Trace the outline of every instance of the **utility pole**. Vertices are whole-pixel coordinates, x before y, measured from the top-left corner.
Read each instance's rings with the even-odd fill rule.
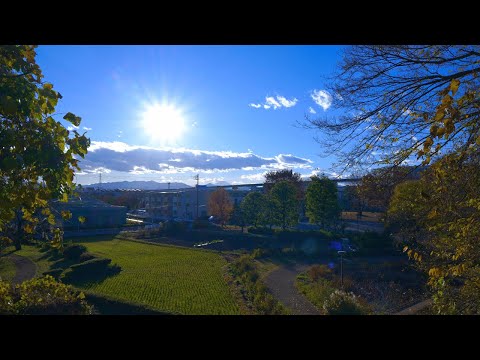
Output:
[[[337,252],[340,256],[341,262],[340,261],[341,267],[340,266],[341,271],[341,286],[342,290],[344,289],[343,282],[343,255],[347,252],[342,250]]]
[[[199,215],[198,216],[199,208],[199,174],[198,174],[193,178],[197,181],[196,188],[196,219],[198,219]]]

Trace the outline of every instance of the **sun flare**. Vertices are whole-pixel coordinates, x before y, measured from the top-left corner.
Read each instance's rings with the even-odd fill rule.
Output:
[[[174,142],[179,139],[185,130],[185,121],[182,113],[180,109],[171,104],[168,105],[164,104],[151,104],[153,105],[148,105],[142,115],[142,125],[146,133],[153,139],[159,140],[167,143]]]

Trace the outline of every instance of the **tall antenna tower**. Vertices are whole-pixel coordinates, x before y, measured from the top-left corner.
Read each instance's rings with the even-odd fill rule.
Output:
[[[102,174],[100,171],[99,176],[99,188],[103,187],[102,186]]]

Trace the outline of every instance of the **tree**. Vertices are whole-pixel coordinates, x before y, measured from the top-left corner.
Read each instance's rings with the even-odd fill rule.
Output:
[[[425,222],[429,207],[428,203],[423,195],[427,190],[426,183],[422,180],[411,180],[398,184],[395,188],[390,203],[388,211],[387,224],[389,231],[397,234],[397,238],[400,237],[400,243],[404,246],[410,246],[414,245],[418,246],[420,240],[428,237],[429,235],[426,231],[426,224]]]
[[[396,167],[390,166],[372,170],[369,173],[362,177],[361,182],[358,186],[358,194],[365,205],[369,208],[373,208],[382,211],[387,211],[391,199],[395,188],[399,184],[408,180],[417,179],[420,177],[420,172],[416,171],[414,167],[406,166],[400,166]]]
[[[297,190],[293,184],[289,181],[283,180],[275,184],[271,190],[269,195],[273,206],[275,217],[275,223],[281,226],[284,231],[287,226],[295,225],[298,221],[298,215],[299,217],[298,209]]]
[[[232,218],[231,216],[231,221],[233,225],[236,225],[241,227],[241,232],[244,233],[245,219],[244,213],[240,204],[236,203],[235,202],[233,209]]]
[[[0,281],[0,314],[5,315],[91,315],[94,309],[85,300],[85,296],[83,292],[79,292],[68,285],[55,281],[53,277],[48,275],[41,278],[36,278],[25,281],[21,284],[13,285],[4,281]]]
[[[67,202],[69,195],[74,193],[74,169],[79,170],[77,156],[84,157],[91,140],[75,131],[70,132],[58,121],[53,118],[57,103],[62,97],[60,93],[54,90],[52,84],[42,81],[43,76],[40,68],[35,61],[35,46],[25,45],[0,46],[0,221],[0,233],[13,237],[16,249],[20,249],[24,234],[33,233],[40,214],[46,216],[49,223],[55,225],[55,218],[48,206],[48,201],[57,198]],[[76,126],[80,126],[81,118],[69,112],[62,118]],[[62,240],[57,237],[55,241]],[[13,232],[8,231],[13,228]]]
[[[388,46],[368,45],[347,47],[337,71],[330,79],[329,89],[333,108],[343,109],[341,117],[312,119],[307,116],[306,126],[320,130],[327,135],[321,140],[327,153],[339,155],[344,169],[360,164],[390,164],[399,165],[407,161],[421,159],[424,165],[448,152],[467,149],[480,143],[479,98],[480,46],[418,45],[402,45]],[[357,145],[352,148],[352,141]]]
[[[223,227],[230,217],[233,211],[233,207],[232,203],[228,194],[224,188],[219,188],[212,192],[209,198],[208,205],[210,214],[211,214],[219,219]]]
[[[251,192],[245,196],[241,203],[241,207],[244,215],[245,222],[256,227],[260,224],[264,209],[266,200],[265,195],[259,192]]]
[[[311,223],[321,224],[324,229],[326,224],[332,224],[339,219],[340,209],[337,194],[337,187],[336,183],[324,176],[323,177],[313,176],[310,178],[312,180],[307,189],[306,194],[306,212],[310,222]]]
[[[301,173],[295,173],[290,169],[280,169],[282,170],[271,171],[265,174],[265,178],[264,189],[268,193],[272,190],[273,186],[281,181],[288,181],[292,183],[295,187],[297,192],[297,197],[300,201],[303,197],[303,189],[301,177]]]
[[[347,211],[355,211],[361,215],[366,205],[363,199],[359,193],[359,185],[347,185],[343,187],[342,200],[342,210]]]
[[[444,45],[416,46],[356,46],[347,48],[338,71],[333,77],[328,89],[331,93],[333,108],[343,108],[343,115],[337,118],[307,119],[307,126],[322,130],[326,134],[324,143],[328,154],[337,151],[344,167],[367,164],[388,164],[397,166],[407,162],[416,162],[422,165],[433,164],[422,177],[425,190],[421,195],[428,200],[429,211],[425,218],[420,216],[418,225],[425,229],[425,237],[405,246],[405,250],[429,275],[429,283],[435,292],[434,299],[435,308],[441,313],[478,313],[480,296],[479,251],[478,247],[480,212],[479,186],[480,120],[479,74],[480,68],[480,46],[461,45],[455,46]]]
[[[410,218],[412,225],[406,228],[412,235],[406,239],[404,251],[417,262],[417,266],[429,274],[429,284],[434,292],[434,307],[440,314],[480,314],[480,245],[478,241],[480,235],[480,153],[476,151],[466,154],[452,154],[435,163],[422,177],[422,186],[416,186],[416,192],[420,187],[421,197],[411,196],[403,199],[404,213],[411,212]],[[391,211],[401,206],[392,200]],[[403,223],[409,219],[404,215]]]

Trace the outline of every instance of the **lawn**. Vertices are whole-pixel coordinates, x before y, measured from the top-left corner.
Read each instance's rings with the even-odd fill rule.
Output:
[[[77,242],[85,245],[90,252],[112,259],[112,263],[120,265],[122,269],[120,274],[106,279],[100,283],[88,285],[85,289],[101,295],[106,295],[119,300],[125,300],[148,305],[162,311],[186,314],[239,314],[239,309],[223,276],[223,268],[227,263],[220,255],[208,251],[153,244],[149,244],[116,239],[96,241],[79,239]]]
[[[0,279],[4,281],[11,281],[15,275],[16,273],[16,269],[14,264],[13,261],[6,257],[0,257]]]

